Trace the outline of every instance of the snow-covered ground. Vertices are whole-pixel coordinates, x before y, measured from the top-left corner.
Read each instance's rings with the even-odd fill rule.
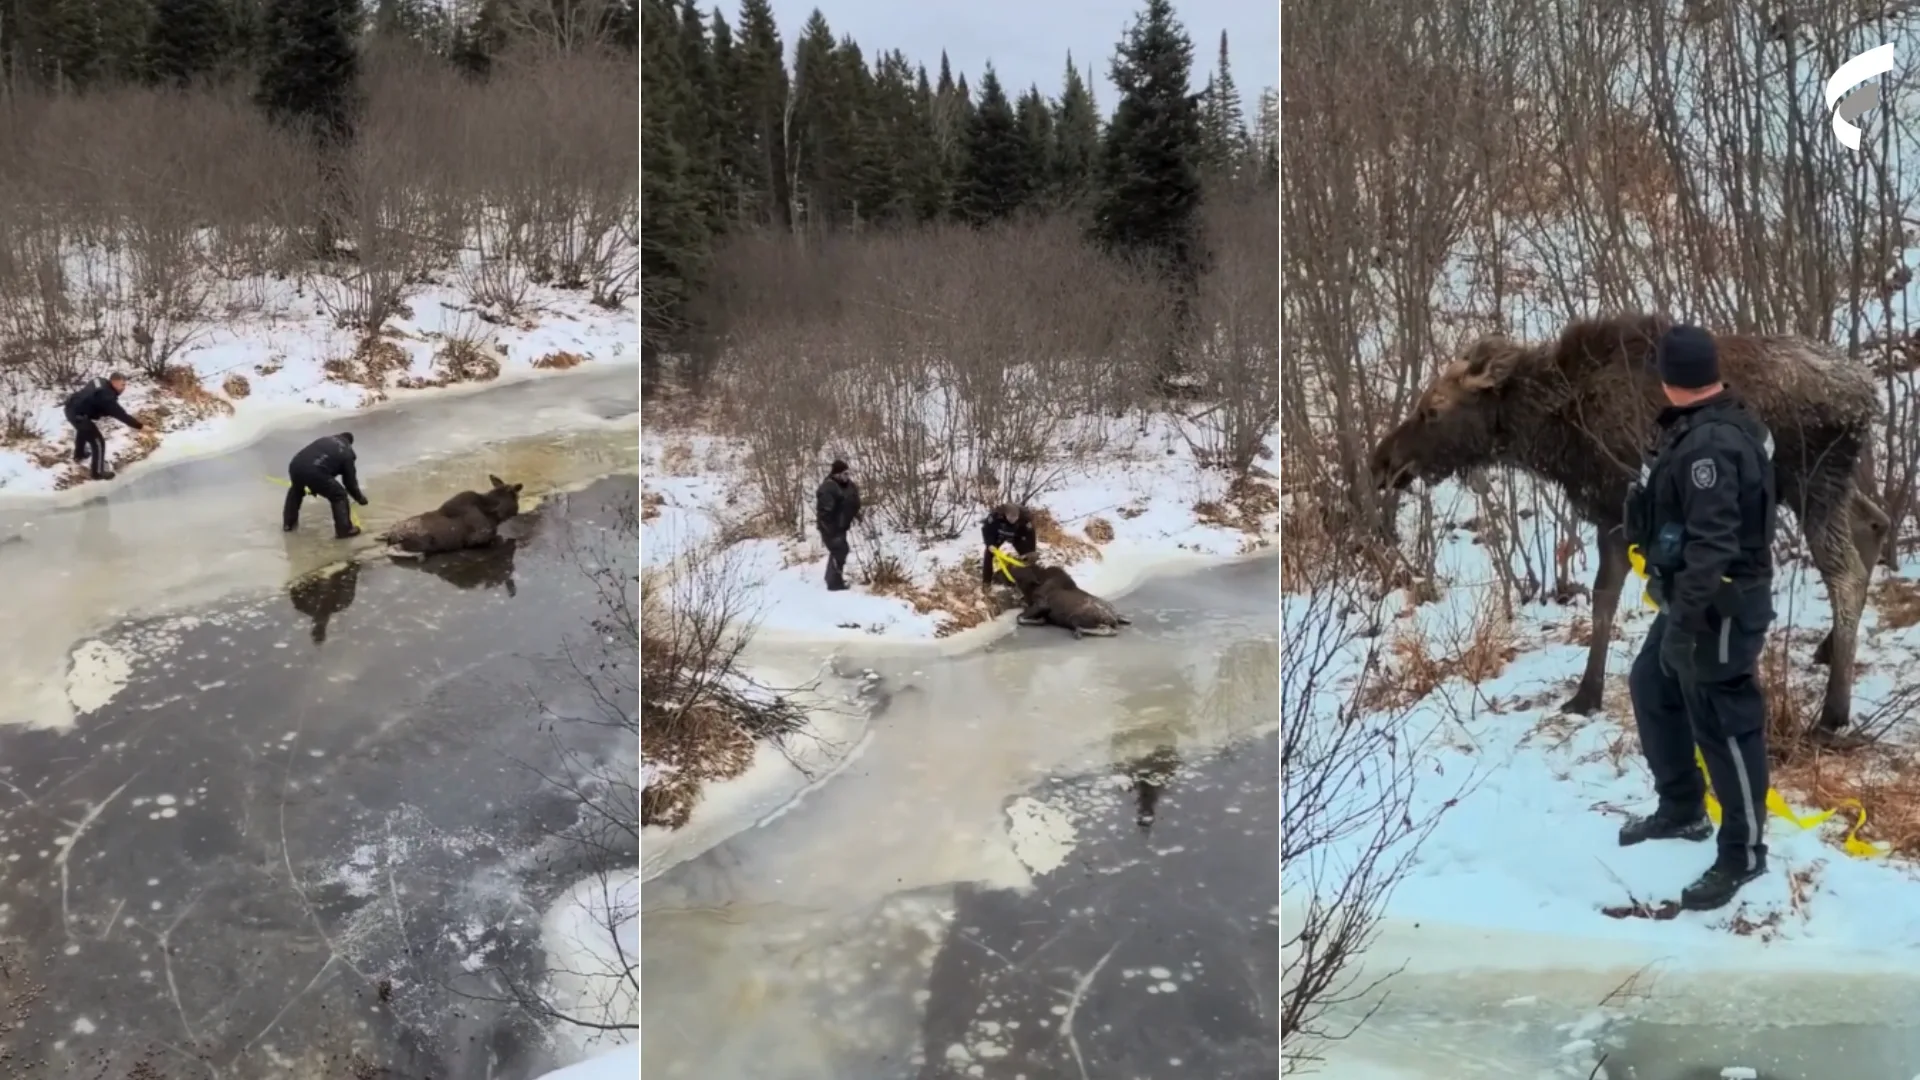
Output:
[[[1077,583],[1095,593],[1121,593],[1155,568],[1243,555],[1269,546],[1277,539],[1278,515],[1271,482],[1260,483],[1268,499],[1245,519],[1229,494],[1230,474],[1200,466],[1177,422],[1160,415],[1114,423],[1115,450],[1072,470],[1061,485],[1030,502],[1059,526],[1052,536],[1042,529],[1041,560],[1070,567]],[[755,640],[852,643],[883,639],[887,648],[953,638],[975,627],[981,547],[976,516],[951,540],[929,540],[905,534],[854,532],[848,570],[852,590],[829,594],[823,584],[825,549],[816,536],[741,539],[730,548],[758,621]],[[742,473],[745,448],[722,437],[649,428],[643,437],[643,488],[650,502],[642,540],[643,565],[658,569],[707,546],[753,516],[756,505]],[[868,569],[881,559],[898,564],[910,583],[904,588],[877,590],[861,583]],[[1277,427],[1258,466],[1270,476],[1276,471]],[[971,591],[943,588],[941,578],[973,584]],[[979,645],[983,629],[948,648]]]
[[[993,618],[983,605],[978,576],[982,549],[974,517],[955,539],[926,540],[906,534],[859,533],[852,537],[848,592],[828,593],[823,582],[825,550],[816,537],[733,537],[758,509],[743,470],[745,447],[725,437],[649,424],[643,432],[643,566],[668,577],[692,562],[725,564],[724,575],[739,585],[754,629],[750,674],[769,686],[793,686],[817,678],[827,653],[879,655],[927,649],[949,655],[984,644],[1012,627],[1011,611]],[[1256,479],[1252,497],[1230,498],[1231,476],[1202,466],[1174,420],[1148,415],[1114,423],[1115,451],[1075,467],[1059,486],[1029,503],[1055,524],[1041,530],[1039,558],[1050,565],[1067,565],[1081,586],[1101,595],[1118,596],[1157,569],[1228,559],[1270,549],[1277,538],[1278,510],[1271,479]],[[822,687],[810,737],[785,748],[760,746],[746,771],[730,780],[706,785],[687,822],[675,830],[650,825],[643,833],[643,878],[655,875],[776,814],[848,762],[863,742],[866,704],[838,685]],[[902,569],[905,581],[879,590],[865,583],[865,569],[883,555]],[[1276,471],[1277,429],[1259,466],[1269,477]]]
[[[1499,673],[1472,686],[1457,675],[1421,699],[1398,723],[1426,757],[1411,809],[1415,820],[1453,800],[1386,910],[1392,919],[1687,950],[1727,945],[1751,957],[1799,949],[1869,951],[1920,939],[1920,911],[1913,867],[1895,857],[1850,854],[1841,848],[1853,815],[1845,812],[1810,830],[1776,817],[1769,823],[1770,871],[1726,909],[1660,920],[1620,915],[1619,908],[1672,900],[1711,861],[1711,845],[1653,843],[1621,849],[1615,836],[1623,814],[1651,810],[1653,788],[1634,736],[1623,678],[1652,618],[1632,578],[1620,608],[1625,623],[1610,652],[1606,713],[1585,719],[1556,716],[1557,706],[1569,696],[1586,661],[1584,606],[1522,606],[1504,635],[1516,653]],[[1472,498],[1451,484],[1435,495],[1437,517],[1447,525],[1438,560],[1443,592],[1438,602],[1413,607],[1399,594],[1381,604],[1385,640],[1424,640],[1433,655],[1454,654],[1492,608],[1494,570],[1487,547],[1460,524],[1476,516]],[[1882,628],[1871,606],[1863,625],[1863,676],[1856,685],[1856,716],[1866,716],[1895,689],[1893,677],[1920,650],[1920,628]],[[1828,615],[1816,574],[1789,565],[1780,571],[1775,602],[1783,623],[1823,633]],[[1302,597],[1284,599],[1283,632],[1291,637],[1305,610]],[[1348,678],[1366,646],[1380,643],[1362,637],[1348,649]],[[1794,661],[1809,667],[1812,641],[1795,638]],[[1796,813],[1831,809],[1800,803]],[[1913,577],[1920,567],[1909,563],[1901,576]],[[1283,892],[1302,884],[1290,876]]]
[[[543,1075],[539,1080],[632,1080],[639,1072],[639,1055],[636,1047],[625,1046],[600,1053],[594,1057]]]
[[[209,317],[174,332],[184,344],[169,363],[192,372],[164,387],[134,371],[121,405],[150,424],[148,432],[134,432],[111,420],[101,422],[110,458],[122,465],[194,458],[246,443],[268,426],[308,413],[347,412],[392,396],[449,392],[532,376],[597,360],[632,361],[637,355],[637,299],[610,310],[593,304],[588,293],[530,285],[526,308],[512,317],[477,306],[457,284],[425,283],[406,292],[402,309],[370,345],[361,331],[339,327],[331,311],[343,284],[324,278],[281,280],[265,277],[215,282]],[[0,442],[0,499],[42,495],[71,486],[79,474],[71,462],[72,432],[61,412],[65,391],[20,384],[7,387],[0,405],[34,434]],[[462,275],[449,270],[442,280],[457,283]]]

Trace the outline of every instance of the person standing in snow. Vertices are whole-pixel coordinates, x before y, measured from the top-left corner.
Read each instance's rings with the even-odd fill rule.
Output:
[[[848,464],[841,459],[831,463],[829,474],[816,491],[816,526],[828,552],[825,580],[828,591],[843,591],[849,587],[844,578],[844,567],[850,552],[847,536],[852,526],[861,516],[861,503],[858,485],[852,480]]]
[[[1757,675],[1758,661],[1772,618],[1772,549],[1777,519],[1772,435],[1721,380],[1715,338],[1697,326],[1677,325],[1659,341],[1656,363],[1670,407],[1660,412],[1658,440],[1626,502],[1626,534],[1646,559],[1649,594],[1660,610],[1631,669],[1629,686],[1640,742],[1654,780],[1659,806],[1653,814],[1630,819],[1619,834],[1622,847],[1653,839],[1705,840],[1714,834],[1706,809],[1707,782],[1696,765],[1696,746],[1723,809],[1716,860],[1680,897],[1683,908],[1708,911],[1728,904],[1743,885],[1765,874],[1768,771],[1765,700]]]
[[[104,418],[111,418],[138,431],[145,426],[120,406],[119,399],[126,387],[127,381],[125,374],[115,371],[105,378],[92,377],[65,400],[63,409],[65,417],[75,430],[74,461],[88,463],[91,477],[96,480],[112,480],[116,474],[107,466],[105,439],[96,422]]]
[[[283,508],[283,530],[292,533],[297,527],[302,500],[308,492],[326,499],[330,504],[337,539],[347,539],[360,535],[362,530],[352,522],[348,496],[363,506],[369,503],[357,483],[356,456],[351,433],[344,432],[318,439],[301,450],[290,461],[288,472],[290,486]]]
[[[1009,503],[999,507],[987,515],[982,524],[982,533],[985,546],[982,564],[982,585],[991,585],[996,581],[994,551],[1008,542],[1013,545],[1017,556],[1028,561],[1037,549],[1036,529],[1030,513],[1026,507]]]

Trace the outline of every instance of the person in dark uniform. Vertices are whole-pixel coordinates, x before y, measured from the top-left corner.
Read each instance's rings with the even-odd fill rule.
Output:
[[[861,516],[861,504],[858,486],[851,477],[848,464],[841,459],[831,463],[829,474],[816,491],[816,526],[828,552],[825,580],[828,591],[843,591],[849,587],[844,578],[845,563],[850,553],[847,537],[852,526]]]
[[[296,454],[290,461],[288,473],[290,484],[283,511],[283,529],[289,532],[296,530],[302,501],[307,492],[325,498],[330,503],[336,538],[345,539],[360,535],[362,530],[352,523],[348,496],[364,507],[369,502],[358,485],[352,434],[344,432],[315,440]]]
[[[982,524],[982,533],[985,546],[982,564],[982,583],[992,585],[997,577],[993,552],[1003,544],[1012,543],[1017,556],[1025,560],[1030,559],[1037,548],[1035,526],[1029,511],[1024,505],[1004,504],[987,515]]]
[[[1651,815],[1631,819],[1619,832],[1622,846],[1653,839],[1707,840],[1713,833],[1705,805],[1707,790],[1694,756],[1696,745],[1723,809],[1716,859],[1705,873],[1682,891],[1681,906],[1697,911],[1719,908],[1767,870],[1766,799],[1770,781],[1765,740],[1766,708],[1756,668],[1772,618],[1772,548],[1777,514],[1772,435],[1720,379],[1717,346],[1711,334],[1695,326],[1677,325],[1664,334],[1657,348],[1657,365],[1670,407],[1660,413],[1658,440],[1628,498],[1626,533],[1646,559],[1649,594],[1660,610],[1630,671],[1630,693],[1641,744],[1654,781],[1659,806]]]
[[[64,415],[75,431],[74,461],[88,463],[91,478],[98,480],[111,480],[116,474],[107,466],[105,439],[96,423],[103,418],[112,418],[136,430],[143,429],[143,424],[120,406],[119,399],[126,386],[126,375],[116,371],[105,378],[92,377],[64,401]]]

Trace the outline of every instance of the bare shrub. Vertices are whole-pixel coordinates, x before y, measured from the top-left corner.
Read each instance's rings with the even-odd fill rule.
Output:
[[[1436,782],[1422,765],[1423,742],[1405,706],[1373,713],[1362,703],[1375,696],[1369,689],[1383,674],[1380,640],[1363,636],[1380,621],[1380,613],[1354,584],[1353,566],[1326,559],[1304,574],[1312,587],[1283,599],[1281,679],[1282,896],[1291,909],[1284,917],[1281,1032],[1285,1071],[1293,1072],[1315,1061],[1323,1043],[1351,1035],[1377,1006],[1377,993],[1394,972],[1371,972],[1363,964],[1392,894],[1406,875],[1419,848],[1457,798],[1433,799],[1416,795],[1417,786]]]
[[[1279,417],[1280,378],[1279,339],[1279,264],[1275,241],[1279,226],[1278,203],[1267,195],[1205,205],[1205,223],[1212,262],[1200,284],[1195,313],[1204,336],[1193,351],[1192,373],[1201,379],[1201,396],[1211,402],[1191,424],[1199,430],[1197,445],[1204,461],[1245,474],[1267,450],[1266,443]]]
[[[685,822],[704,783],[735,776],[752,762],[755,738],[778,739],[799,731],[805,716],[783,696],[753,682],[741,672],[740,658],[754,628],[738,552],[723,547],[700,550],[644,577],[641,583],[640,746],[653,777],[640,796],[642,823],[674,828]]]

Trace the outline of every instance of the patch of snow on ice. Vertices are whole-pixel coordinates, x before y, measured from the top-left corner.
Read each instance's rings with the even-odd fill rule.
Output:
[[[542,942],[547,954],[551,1002],[558,1012],[606,1025],[625,1025],[629,1028],[587,1032],[562,1025],[555,1038],[569,1044],[580,1054],[609,1043],[624,1045],[637,1038],[639,1018],[638,976],[639,948],[639,878],[638,868],[606,877],[590,876],[565,891],[548,910],[542,919]]]
[[[93,712],[109,703],[126,685],[131,675],[131,660],[117,648],[96,638],[83,643],[74,649],[67,681],[67,696],[77,714],[84,715]]]
[[[1077,832],[1070,811],[1023,795],[1008,806],[1006,812],[1010,822],[1008,834],[1017,857],[1036,875],[1048,873],[1062,865],[1077,842]]]

